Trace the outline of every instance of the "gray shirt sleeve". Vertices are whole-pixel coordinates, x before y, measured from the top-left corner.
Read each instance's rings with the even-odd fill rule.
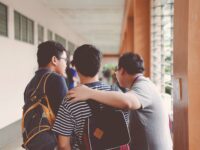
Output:
[[[140,81],[136,83],[135,83],[131,90],[134,92],[142,106],[142,108],[144,108],[150,106],[152,103],[152,94],[150,89],[149,91],[150,86],[149,88],[148,84],[145,83],[145,81]]]

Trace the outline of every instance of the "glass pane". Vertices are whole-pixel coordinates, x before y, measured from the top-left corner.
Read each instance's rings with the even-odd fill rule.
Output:
[[[32,20],[28,19],[28,42],[32,44],[34,44],[34,22]]]
[[[48,30],[48,36],[47,34],[48,40],[53,40],[53,35],[52,31]]]
[[[40,25],[38,25],[38,43],[42,43],[44,40],[44,27],[43,27]]]
[[[8,36],[6,35],[8,35],[7,30],[7,7],[4,5],[0,3],[0,35]]]
[[[15,29],[15,39],[20,40],[21,38],[21,31],[20,27],[21,23],[20,18],[20,14],[15,11],[14,13],[14,17]]]
[[[163,94],[165,91],[166,82],[171,82],[172,66],[172,61],[173,39],[173,13],[174,8],[173,4],[173,0],[152,0],[152,11],[151,15],[152,19],[151,24],[151,29],[152,29],[151,33],[152,41],[151,39],[152,45],[152,79],[158,87]]]
[[[55,35],[55,41],[59,42],[60,43],[66,48],[66,40],[62,37],[56,34]]]
[[[73,53],[75,49],[75,45],[71,42],[69,40],[68,45],[68,49],[71,55],[72,53],[73,55]]]
[[[23,41],[27,42],[28,40],[28,27],[27,29],[28,25],[27,18],[23,16],[21,16],[21,29],[22,37],[22,41]]]

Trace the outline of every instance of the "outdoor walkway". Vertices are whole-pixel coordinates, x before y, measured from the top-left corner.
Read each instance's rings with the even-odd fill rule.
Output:
[[[21,120],[20,120],[18,121],[17,121],[6,127],[0,130],[0,150],[23,150],[23,148],[21,146],[22,142],[21,131],[20,132],[21,128]]]

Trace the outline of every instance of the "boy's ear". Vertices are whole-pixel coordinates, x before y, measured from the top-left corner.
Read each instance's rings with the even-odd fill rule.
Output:
[[[122,69],[121,67],[121,72],[123,76],[126,72],[123,67]]]
[[[53,65],[57,65],[58,59],[57,60],[56,56],[54,56],[51,58],[51,62]]]

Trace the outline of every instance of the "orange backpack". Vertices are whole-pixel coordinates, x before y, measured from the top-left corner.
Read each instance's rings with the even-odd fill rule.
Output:
[[[47,73],[43,75],[38,84],[35,90],[33,91],[28,100],[23,107],[22,126],[22,130],[23,142],[22,147],[26,148],[28,143],[37,135],[45,131],[50,131],[55,120],[55,116],[53,112],[49,103],[49,101],[45,91],[46,83],[47,80],[51,73]]]

